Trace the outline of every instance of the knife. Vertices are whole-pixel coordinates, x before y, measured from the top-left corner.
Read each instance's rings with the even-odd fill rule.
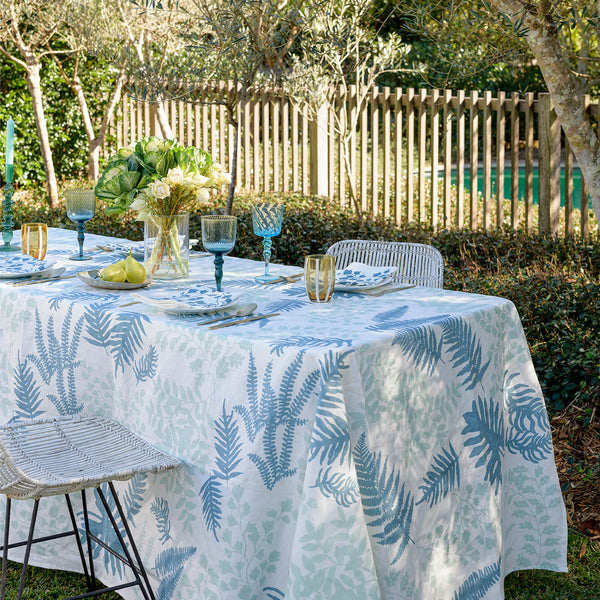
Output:
[[[416,287],[416,285],[403,285],[399,286],[387,287],[383,289],[378,289],[376,288],[372,290],[366,290],[361,293],[374,297],[382,296],[382,295],[398,291],[402,291]]]
[[[294,283],[300,279],[304,274],[304,272],[302,272],[289,276],[279,276],[279,278],[272,281],[265,282],[266,285],[277,283],[285,282],[288,283]]]
[[[60,276],[48,278],[42,278],[34,280],[30,280],[25,282],[14,283],[12,287],[17,287],[36,284],[38,283],[42,283],[59,280],[67,279],[72,278],[77,276],[75,275],[70,275],[66,276]]]
[[[210,326],[208,329],[212,330],[251,322],[263,319],[274,317],[280,315],[280,313],[270,313],[272,314],[260,315],[254,316],[231,322],[224,323],[217,325]]]

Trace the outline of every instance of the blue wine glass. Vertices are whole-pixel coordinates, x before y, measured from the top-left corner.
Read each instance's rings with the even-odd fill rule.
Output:
[[[263,284],[278,280],[281,278],[269,274],[269,268],[271,253],[272,237],[279,235],[281,231],[284,207],[283,204],[271,203],[259,203],[252,206],[252,217],[254,234],[263,237],[263,255],[265,263],[265,274],[257,277],[254,280]]]
[[[203,246],[209,252],[215,256],[214,262],[215,268],[215,276],[217,291],[221,292],[221,285],[223,273],[223,255],[227,254],[233,249],[236,240],[237,224],[237,217],[225,215],[209,215],[201,217],[202,237]]]
[[[67,215],[70,220],[77,224],[79,249],[79,253],[69,257],[72,260],[82,261],[91,259],[92,255],[84,254],[83,251],[84,235],[86,222],[93,218],[95,211],[96,199],[94,189],[71,189],[65,191]]]

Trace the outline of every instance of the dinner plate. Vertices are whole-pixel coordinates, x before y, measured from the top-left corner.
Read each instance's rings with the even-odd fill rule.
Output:
[[[207,314],[225,309],[235,304],[239,299],[241,294],[237,293],[223,292],[218,292],[211,288],[199,286],[191,286],[193,287],[178,291],[169,295],[156,295],[148,296],[136,293],[135,297],[140,301],[168,313],[175,314]]]
[[[0,255],[0,278],[20,278],[36,276],[40,276],[49,271],[55,263],[41,260],[32,257],[26,254],[11,254],[9,255]]]
[[[336,271],[334,291],[362,291],[372,289],[389,283],[397,272],[397,267],[373,267],[359,263],[351,263],[346,269]]]
[[[145,281],[139,284],[126,282],[116,282],[104,281],[98,277],[100,271],[96,270],[90,270],[77,273],[77,277],[83,282],[92,287],[113,290],[129,290],[147,287],[152,281],[151,277],[147,276]]]

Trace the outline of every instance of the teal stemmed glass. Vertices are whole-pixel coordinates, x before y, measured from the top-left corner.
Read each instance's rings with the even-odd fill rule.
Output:
[[[284,206],[283,204],[269,203],[259,203],[252,206],[252,217],[254,234],[263,237],[263,255],[265,263],[265,274],[257,277],[254,280],[260,283],[267,283],[278,280],[281,278],[269,274],[269,266],[271,254],[272,237],[279,235],[281,231]]]
[[[215,256],[214,262],[215,268],[215,276],[217,291],[221,292],[221,285],[223,273],[223,255],[227,254],[233,249],[236,240],[237,224],[237,217],[225,215],[210,215],[201,217],[202,236],[202,240],[204,248]]]
[[[96,200],[94,189],[71,189],[65,191],[67,215],[70,220],[77,224],[78,232],[79,253],[69,257],[72,260],[82,261],[91,259],[93,257],[83,253],[83,249],[85,226],[86,222],[94,217]]]

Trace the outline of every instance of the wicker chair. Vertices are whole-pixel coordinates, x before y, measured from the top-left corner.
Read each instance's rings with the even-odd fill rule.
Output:
[[[161,452],[113,421],[97,416],[72,416],[33,421],[0,427],[0,493],[6,495],[6,508],[4,538],[2,549],[2,573],[0,597],[4,600],[6,591],[6,574],[9,548],[26,546],[17,599],[21,599],[32,544],[73,535],[76,541],[89,592],[71,598],[97,596],[111,591],[137,586],[145,599],[156,599],[113,485],[113,480],[126,480],[141,472],[157,472],[176,467],[180,464],[178,460]],[[99,590],[94,587],[95,578],[91,540],[106,548],[105,543],[90,532],[85,489],[95,487],[125,556],[110,548],[111,552],[131,570],[135,580]],[[69,514],[71,529],[65,532],[33,539],[40,498],[64,494]],[[33,511],[27,541],[9,543],[9,534],[11,503],[13,499],[34,499]],[[89,573],[69,493],[81,491],[85,533],[89,563]],[[107,483],[118,514],[125,536],[121,531],[105,494],[100,487],[101,483]]]
[[[358,262],[372,266],[398,266],[398,271],[394,279],[394,283],[407,283],[436,288],[443,288],[443,257],[437,249],[428,245],[415,243],[360,240],[344,240],[333,244],[326,253],[335,257],[336,269],[343,269],[353,262]]]

